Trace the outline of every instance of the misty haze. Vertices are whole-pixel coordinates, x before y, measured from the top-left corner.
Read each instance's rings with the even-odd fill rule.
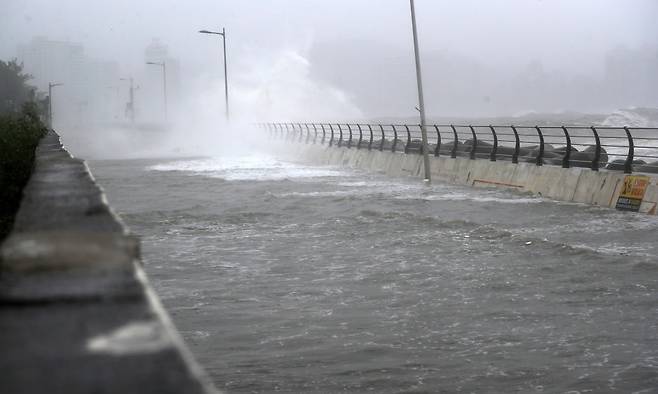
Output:
[[[652,393],[658,385],[658,3],[652,0],[351,0],[173,1],[1,0],[0,11],[0,347],[7,350],[0,360],[0,392],[126,392],[329,392],[424,393],[449,392]]]

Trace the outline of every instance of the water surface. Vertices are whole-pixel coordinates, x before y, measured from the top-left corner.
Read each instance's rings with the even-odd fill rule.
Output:
[[[110,202],[134,233],[142,236],[145,267],[157,291],[192,350],[219,387],[230,393],[271,392],[375,392],[379,393],[492,392],[606,393],[655,392],[658,385],[658,247],[656,243],[657,218],[577,204],[562,203],[500,190],[476,189],[439,184],[425,188],[418,179],[386,177],[343,168],[304,166],[265,156],[91,162],[92,171],[107,193]]]

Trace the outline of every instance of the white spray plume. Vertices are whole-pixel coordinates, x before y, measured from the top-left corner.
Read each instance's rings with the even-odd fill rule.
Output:
[[[364,116],[344,92],[312,77],[310,63],[298,50],[287,49],[274,53],[251,53],[243,57],[240,63],[229,68],[229,93],[231,118],[229,123],[225,117],[224,83],[223,74],[193,76],[190,80],[183,98],[169,101],[177,103],[174,108],[170,106],[168,127],[163,131],[148,131],[118,128],[99,130],[81,141],[83,155],[106,158],[125,158],[191,156],[235,156],[249,152],[263,136],[254,123],[269,121],[342,121],[360,119]]]

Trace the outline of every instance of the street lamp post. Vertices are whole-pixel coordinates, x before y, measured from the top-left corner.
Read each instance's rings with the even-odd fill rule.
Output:
[[[164,107],[165,121],[169,120],[168,119],[167,90],[166,65],[166,64],[163,60],[163,62],[147,62],[146,64],[150,65],[154,65],[161,66],[163,71],[163,82],[164,102]]]
[[[49,86],[48,95],[48,123],[50,128],[52,128],[53,122],[52,100],[52,89],[55,87],[63,85],[62,83],[49,83],[48,88]]]
[[[218,32],[206,30],[200,30],[199,33],[206,34],[211,34],[220,35],[223,40],[223,62],[224,68],[225,90],[225,114],[227,121],[230,119],[229,109],[228,86],[227,69],[226,46],[226,37],[225,28],[222,28],[222,32]]]
[[[424,104],[424,98],[422,84],[421,66],[420,61],[418,38],[417,32],[415,12],[414,0],[410,0],[414,48],[417,81],[421,131],[423,152],[424,169],[425,179],[426,182],[431,182],[431,178],[428,151],[428,142],[426,128],[426,120]]]

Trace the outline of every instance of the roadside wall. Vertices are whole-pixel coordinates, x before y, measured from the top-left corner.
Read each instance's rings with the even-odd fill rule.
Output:
[[[0,248],[0,393],[217,393],[203,372],[193,359],[147,281],[141,265],[138,239],[128,234],[125,227],[107,205],[103,192],[95,182],[84,162],[74,158],[62,147],[58,135],[51,131],[41,141],[37,149],[34,171],[26,187],[13,230]]]
[[[434,157],[430,156],[431,173],[433,180],[443,181],[462,185],[503,188],[526,192],[561,201],[569,201],[614,208],[623,186],[626,174],[616,171],[601,170],[597,172],[587,168],[564,168],[549,165],[539,166],[529,163],[493,162],[483,159],[471,160],[467,158]],[[393,176],[422,176],[422,156],[418,154],[411,154],[341,147],[331,147],[309,144],[294,144],[295,157],[300,157],[305,161],[319,164],[342,165],[382,173]],[[658,201],[658,175],[645,174],[651,178],[639,212],[655,215]],[[290,144],[281,151],[290,152]]]

